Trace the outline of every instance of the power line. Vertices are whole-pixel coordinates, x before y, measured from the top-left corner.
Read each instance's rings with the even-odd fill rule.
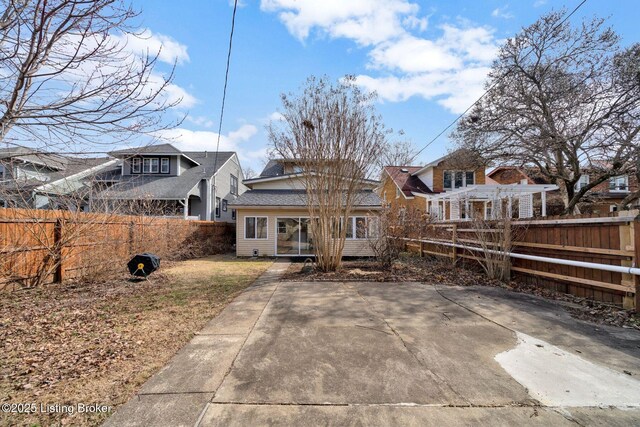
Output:
[[[455,124],[480,101],[500,82],[510,74],[514,70],[511,67],[504,75],[499,78],[477,99],[431,140],[410,159],[410,163],[412,161],[441,136],[451,128]],[[582,0],[557,26],[553,28],[552,32],[554,32],[572,16],[587,0]],[[533,48],[522,57],[522,60],[526,59],[533,51]]]
[[[229,39],[229,43],[227,55],[226,67],[221,107],[218,131],[216,147],[214,161],[214,169],[217,165],[219,147],[223,122],[225,104],[229,73],[232,48],[232,44],[235,26],[235,20],[238,0],[234,0],[234,4],[231,23],[231,27]],[[214,177],[214,186],[215,184],[215,175]],[[214,187],[214,194],[215,192],[215,185]],[[219,209],[222,207],[216,207]]]

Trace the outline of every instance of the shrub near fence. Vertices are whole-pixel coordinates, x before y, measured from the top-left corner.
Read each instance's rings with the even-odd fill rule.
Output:
[[[93,278],[126,268],[126,263],[135,253],[152,252],[163,258],[176,259],[225,252],[229,250],[234,239],[235,228],[233,224],[156,217],[126,216],[111,214],[95,214],[64,211],[42,210],[0,209],[0,289],[39,285],[81,278]]]
[[[511,228],[513,252],[523,254],[599,264],[632,267],[640,267],[640,218],[637,211],[626,211],[606,215],[583,215],[563,217],[550,217],[528,220],[513,220]],[[640,306],[640,276],[623,273],[523,259],[511,258],[511,270],[520,280],[557,291],[630,308]],[[481,251],[445,246],[453,242],[471,247],[478,246],[478,231],[470,221],[434,223],[430,228],[434,232],[428,237],[407,242],[407,249],[411,252],[450,258],[455,262],[461,260],[465,262],[482,261]]]

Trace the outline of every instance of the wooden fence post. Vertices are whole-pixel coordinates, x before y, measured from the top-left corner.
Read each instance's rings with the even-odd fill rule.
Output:
[[[135,225],[133,221],[131,221],[128,226],[128,232],[129,256],[133,256],[136,252],[135,243],[134,239],[135,239],[134,229]]]
[[[457,242],[457,224],[453,224],[452,229],[452,243],[455,245]],[[452,246],[452,254],[451,252],[452,258],[452,262],[455,266],[457,259],[457,248],[456,246]]]
[[[635,237],[637,228],[634,221],[630,221],[627,225],[622,223],[618,226],[620,241],[620,251],[632,251],[634,255],[631,260],[623,259],[621,260],[620,265],[629,267],[638,265],[638,261],[637,250],[634,249],[635,245]],[[636,288],[636,280],[637,276],[622,273],[621,278],[621,285],[630,287],[631,288]],[[638,306],[637,305],[634,297],[628,291],[623,297],[623,309],[631,309]],[[634,296],[637,297],[637,291]]]
[[[635,221],[631,223],[632,240],[634,249],[634,265],[636,268],[640,268],[640,218],[636,217]],[[634,274],[635,294],[635,298],[634,304],[636,312],[640,312],[640,276]]]
[[[424,254],[424,243],[421,239],[420,241],[420,258],[422,258]]]
[[[62,241],[62,237],[64,222],[64,220],[60,218],[57,218],[54,227],[54,240],[53,244],[54,254],[54,261],[56,264],[54,282],[61,283],[64,279],[64,264]]]

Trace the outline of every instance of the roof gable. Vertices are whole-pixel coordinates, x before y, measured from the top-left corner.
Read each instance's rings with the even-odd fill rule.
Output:
[[[384,170],[397,187],[403,193],[405,197],[412,197],[414,192],[419,193],[428,194],[433,193],[431,189],[414,174],[419,170],[423,168],[419,166],[386,166]]]

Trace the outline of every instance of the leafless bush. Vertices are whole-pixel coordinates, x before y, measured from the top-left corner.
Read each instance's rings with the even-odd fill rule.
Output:
[[[394,209],[389,206],[385,206],[379,213],[379,229],[378,238],[369,240],[369,244],[378,261],[385,267],[389,267],[393,262],[399,258],[401,252],[403,252],[407,241],[406,239],[417,239],[424,238],[428,233],[427,231],[432,221],[431,217],[422,213],[419,209],[411,208],[398,210]]]
[[[468,225],[473,230],[472,234],[477,246],[481,247],[482,251],[473,251],[478,258],[479,263],[488,277],[492,279],[496,279],[505,282],[509,282],[511,273],[511,259],[509,254],[512,250],[513,246],[513,234],[512,220],[508,215],[499,220],[492,220],[490,221],[477,217]]]

